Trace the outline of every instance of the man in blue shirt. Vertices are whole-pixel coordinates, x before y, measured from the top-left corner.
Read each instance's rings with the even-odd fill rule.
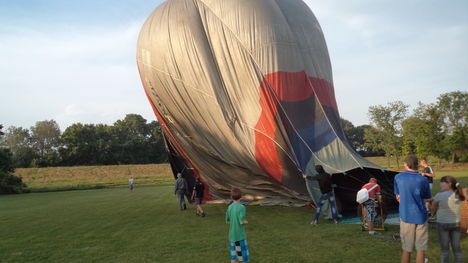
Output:
[[[428,236],[428,226],[427,221],[428,217],[425,202],[426,199],[431,199],[431,194],[427,178],[418,173],[418,159],[413,155],[408,155],[404,161],[405,171],[396,175],[394,182],[394,192],[399,203],[400,221],[400,233],[403,251],[401,261],[403,263],[409,263],[411,258],[411,253],[415,247],[417,252],[416,263],[424,263],[425,259],[425,251],[427,250]]]

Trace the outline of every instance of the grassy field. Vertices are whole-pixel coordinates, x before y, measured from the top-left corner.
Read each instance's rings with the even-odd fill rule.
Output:
[[[61,192],[36,193],[20,195],[0,196],[0,262],[228,262],[227,234],[228,228],[224,221],[225,205],[206,205],[207,218],[202,218],[194,216],[194,207],[190,204],[189,211],[179,212],[172,190],[173,178],[168,164],[155,165],[137,165],[40,168],[19,169],[15,172],[36,192],[106,187],[101,189]],[[252,262],[368,262],[399,262],[400,242],[383,240],[361,232],[359,225],[344,224],[336,225],[325,222],[317,227],[309,224],[315,211],[305,208],[248,206],[249,225],[247,230],[251,252]],[[468,169],[462,166],[436,170],[437,176],[450,175],[456,176],[463,186],[468,186]],[[429,262],[437,262],[439,253],[436,231],[432,228],[430,238]],[[132,193],[125,187],[130,176],[135,177],[136,191]],[[461,241],[465,254],[465,261],[468,262],[468,236]],[[398,231],[399,227],[391,225],[383,237],[389,237]],[[378,157],[370,160],[384,166],[387,159]],[[435,182],[433,192],[439,192],[439,185]]]
[[[169,164],[148,164],[146,165],[119,165],[97,166],[52,167],[42,168],[24,168],[16,169],[15,175],[22,177],[23,181],[35,192],[39,192],[63,190],[70,190],[87,189],[120,186],[128,185],[128,179],[133,175],[136,185],[150,185],[173,184],[173,176]]]
[[[171,186],[147,186],[136,188],[133,194],[124,188],[117,188],[4,196],[0,196],[0,261],[5,262],[228,262],[227,233],[228,227],[224,222],[226,205],[206,205],[207,218],[203,218],[194,216],[194,207],[190,205],[189,210],[180,212]],[[247,234],[251,250],[252,262],[344,262],[348,263],[383,262],[398,262],[400,254],[400,242],[385,241],[361,232],[358,225],[336,225],[325,222],[317,227],[309,224],[314,214],[313,210],[305,208],[249,206]],[[435,231],[431,230],[430,239],[429,262],[438,262],[439,250]],[[465,249],[465,261],[468,262],[468,238],[463,238],[462,245]],[[398,226],[391,226],[385,237],[398,231]]]
[[[173,176],[169,164],[148,164],[146,165],[125,165],[91,166],[59,167],[37,168],[20,168],[16,170],[15,175],[22,177],[24,182],[31,188],[33,192],[40,192],[102,188],[124,186],[128,184],[129,177],[133,176],[137,185],[150,185],[173,184]],[[439,178],[443,175],[453,174],[457,176],[461,176],[465,173],[468,178],[468,164],[450,165],[442,162],[442,166],[435,165],[434,169]],[[384,157],[369,157],[367,159],[383,167],[387,167],[387,159]],[[398,170],[395,162],[392,158],[389,169]],[[468,181],[461,181],[464,185],[468,186]],[[399,170],[403,169],[401,166]]]

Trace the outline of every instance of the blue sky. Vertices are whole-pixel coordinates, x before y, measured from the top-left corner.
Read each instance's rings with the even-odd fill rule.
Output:
[[[87,0],[76,1],[28,0],[0,0],[0,123],[6,126],[30,127],[38,120],[55,119],[63,130],[72,123],[112,123],[130,113],[140,114],[150,121],[155,119],[142,88],[135,61],[137,36],[142,25],[152,10],[163,1],[135,0],[131,1]],[[468,90],[468,1],[404,0],[398,1],[376,0],[305,0],[320,22],[326,38],[332,62],[336,97],[341,116],[358,125],[368,123],[367,111],[369,106],[400,100],[413,106],[417,105],[418,101],[433,102],[442,93],[458,90]]]

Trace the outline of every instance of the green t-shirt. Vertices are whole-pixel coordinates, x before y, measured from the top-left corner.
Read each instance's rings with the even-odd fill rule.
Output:
[[[245,221],[246,215],[246,207],[243,205],[239,203],[232,203],[228,208],[226,214],[226,222],[230,223],[229,234],[229,240],[232,242],[240,241],[241,240],[245,240],[246,238],[245,228],[243,224],[239,224],[244,221]]]

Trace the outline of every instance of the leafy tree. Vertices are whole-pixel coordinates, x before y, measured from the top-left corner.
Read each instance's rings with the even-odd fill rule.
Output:
[[[445,93],[438,97],[437,106],[443,114],[444,126],[444,131],[447,135],[443,143],[448,158],[449,155],[452,162],[453,163],[460,160],[464,161],[468,161],[468,92],[456,91],[455,92]]]
[[[364,135],[366,143],[365,145],[374,150],[383,150],[388,159],[388,163],[391,157],[394,156],[396,160],[399,169],[399,158],[402,153],[402,123],[406,116],[408,109],[408,105],[400,101],[390,103],[386,106],[379,105],[369,107],[369,115],[371,122],[372,128],[365,129],[365,135]]]
[[[150,149],[150,154],[149,158],[153,161],[151,162],[160,163],[167,162],[168,160],[168,156],[165,149],[164,140],[162,134],[162,127],[160,123],[155,121],[152,121],[152,122],[148,124],[148,127],[150,135],[149,140],[148,138]]]
[[[61,133],[59,126],[55,120],[45,120],[36,122],[35,126],[31,127],[33,145],[36,152],[39,157],[37,161],[37,165],[42,166],[53,165],[59,162],[59,157],[57,152],[60,145],[60,141]]]
[[[148,150],[147,139],[149,136],[149,131],[147,127],[147,121],[142,116],[135,114],[128,114],[123,120],[119,120],[115,122],[112,128],[113,142],[112,146],[115,157],[118,162],[123,164],[144,163],[148,163]]]
[[[379,156],[384,155],[384,151],[375,151],[369,147],[365,143],[365,137],[364,139],[365,129],[372,127],[370,125],[366,125],[354,126],[351,122],[347,120],[342,118],[341,120],[343,129],[345,134],[348,141],[351,145],[357,152],[363,156]]]
[[[23,183],[21,178],[13,175],[14,169],[12,159],[12,155],[9,149],[5,147],[1,147],[0,150],[0,194],[5,194],[22,193],[29,192],[29,190],[25,184]],[[4,134],[2,130],[3,126],[0,124],[0,137],[3,137]]]
[[[59,151],[62,158],[62,163],[68,165],[86,165],[109,164],[113,164],[117,163],[113,159],[111,148],[111,134],[109,126],[101,124],[96,125],[92,124],[86,124],[76,123],[67,128],[62,135],[62,146]]]
[[[436,156],[442,159],[444,154],[442,144],[445,136],[443,132],[443,114],[435,104],[427,104],[419,103],[417,108],[414,111],[413,115],[406,119],[403,123],[403,154],[415,153],[420,157]]]
[[[47,120],[43,121],[38,121],[35,126],[31,127],[33,146],[39,159],[38,159],[36,164],[40,166],[45,166],[57,164],[59,160],[59,156],[57,152],[60,145],[60,138],[61,134],[60,129],[56,121],[52,120]]]
[[[25,128],[12,126],[7,129],[5,140],[5,145],[10,149],[13,154],[13,161],[14,167],[29,167],[32,161],[35,157],[34,151],[32,147],[32,140],[31,135],[28,129],[23,129]]]

